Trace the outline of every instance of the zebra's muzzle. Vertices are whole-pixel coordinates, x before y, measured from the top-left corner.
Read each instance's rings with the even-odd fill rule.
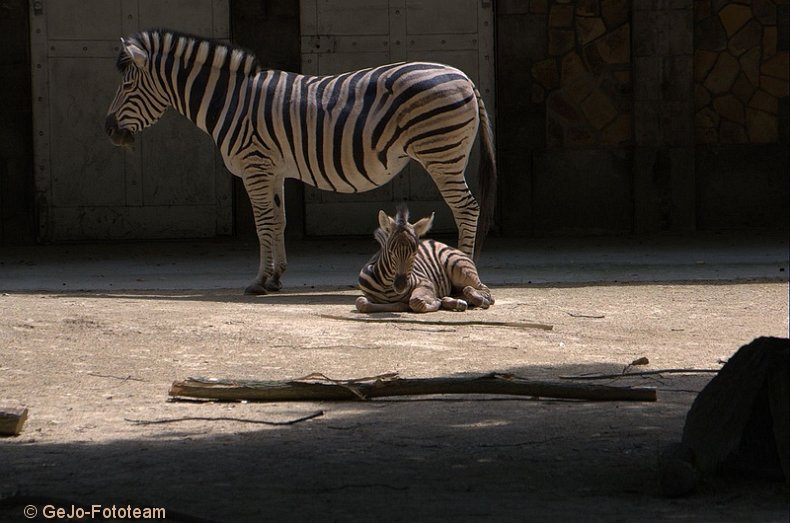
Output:
[[[393,289],[399,293],[405,291],[407,287],[408,281],[408,277],[404,274],[397,274],[394,279],[393,284]]]
[[[120,128],[119,129],[117,120],[114,114],[110,114],[106,116],[105,125],[105,130],[113,144],[117,146],[130,146],[134,141],[133,134],[128,129]]]

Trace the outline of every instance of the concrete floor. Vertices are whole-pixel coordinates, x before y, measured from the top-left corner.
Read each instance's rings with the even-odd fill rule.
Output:
[[[490,285],[545,284],[558,283],[773,280],[788,281],[788,238],[786,234],[740,234],[701,234],[688,237],[549,239],[489,239],[478,265],[483,281]],[[258,261],[257,245],[250,242],[227,240],[196,240],[172,242],[72,244],[0,247],[0,291],[25,291],[224,289],[244,288],[254,276]],[[317,287],[355,286],[359,269],[376,250],[373,239],[309,240],[286,243],[290,266],[284,277],[284,290]]]
[[[494,288],[497,305],[487,310],[432,315],[444,325],[416,325],[390,321],[362,324],[353,309],[357,271],[376,249],[373,239],[287,242],[291,263],[282,292],[257,299],[240,295],[257,268],[257,245],[238,241],[199,241],[0,247],[0,401],[30,407],[30,416],[19,438],[0,438],[0,521],[22,521],[23,505],[68,502],[158,506],[200,517],[180,521],[416,521],[788,521],[784,484],[717,481],[689,499],[667,500],[658,494],[657,458],[664,447],[679,438],[688,408],[711,374],[672,375],[618,380],[615,384],[656,386],[660,402],[584,402],[468,396],[359,402],[200,403],[164,401],[171,382],[191,375],[282,380],[318,371],[334,378],[351,378],[397,371],[404,377],[434,377],[505,372],[533,379],[559,380],[558,375],[619,372],[638,356],[650,357],[649,369],[710,368],[758,335],[787,336],[788,238],[784,235],[754,235],[489,241],[479,265],[482,279]],[[536,321],[554,326],[552,331],[452,323],[469,319],[490,323]],[[280,426],[260,425],[260,420],[291,420],[317,411],[323,414],[309,422]],[[605,282],[667,282],[660,285],[618,285]],[[689,282],[749,282],[737,286]],[[13,493],[39,497],[11,499]]]

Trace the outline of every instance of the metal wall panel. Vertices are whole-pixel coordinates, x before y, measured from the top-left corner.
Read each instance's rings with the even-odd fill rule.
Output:
[[[138,136],[133,151],[113,147],[103,130],[104,117],[120,79],[115,66],[120,37],[140,30],[161,27],[222,39],[229,39],[229,0],[55,0],[30,3],[32,78],[34,96],[35,178],[40,239],[48,241],[102,239],[205,237],[230,234],[232,230],[232,177],[223,167],[211,138],[172,110],[168,110],[162,120]]]
[[[433,61],[456,66],[470,76],[482,93],[490,116],[493,121],[494,111],[493,16],[491,3],[474,0],[301,0],[302,70],[305,74],[325,75],[405,60]],[[376,214],[379,209],[393,211],[395,204],[405,199],[409,201],[414,216],[436,213],[434,230],[438,232],[455,231],[455,226],[448,208],[441,198],[430,176],[416,162],[412,162],[392,182],[374,191],[352,195],[330,193],[307,187],[305,193],[305,233],[314,236],[353,234],[369,234],[376,226]],[[471,188],[476,191],[477,145],[466,172]]]

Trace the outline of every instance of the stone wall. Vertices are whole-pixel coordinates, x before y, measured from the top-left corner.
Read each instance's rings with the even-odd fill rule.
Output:
[[[779,100],[788,96],[787,6],[787,0],[753,0],[749,2],[737,1],[696,0],[694,8],[695,24],[694,86],[695,90],[695,137],[698,144],[777,143],[779,136]]]
[[[788,0],[498,0],[497,5],[498,40],[497,49],[498,150],[502,183],[500,225],[504,234],[689,232],[704,229],[745,228],[788,228],[788,19]]]
[[[546,12],[547,57],[534,64],[531,69],[533,80],[531,96],[533,103],[546,103],[547,146],[575,147],[594,144],[609,145],[628,144],[632,139],[631,60],[631,47],[630,0],[586,0],[582,1],[548,0],[530,3],[532,12]]]

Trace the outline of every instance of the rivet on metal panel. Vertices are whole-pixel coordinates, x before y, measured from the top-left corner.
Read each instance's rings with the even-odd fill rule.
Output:
[[[41,1],[35,1],[33,4],[34,13],[35,15],[39,15],[43,14],[43,2]]]
[[[394,15],[399,15],[400,13],[400,12],[397,8],[394,13],[396,14]]]

